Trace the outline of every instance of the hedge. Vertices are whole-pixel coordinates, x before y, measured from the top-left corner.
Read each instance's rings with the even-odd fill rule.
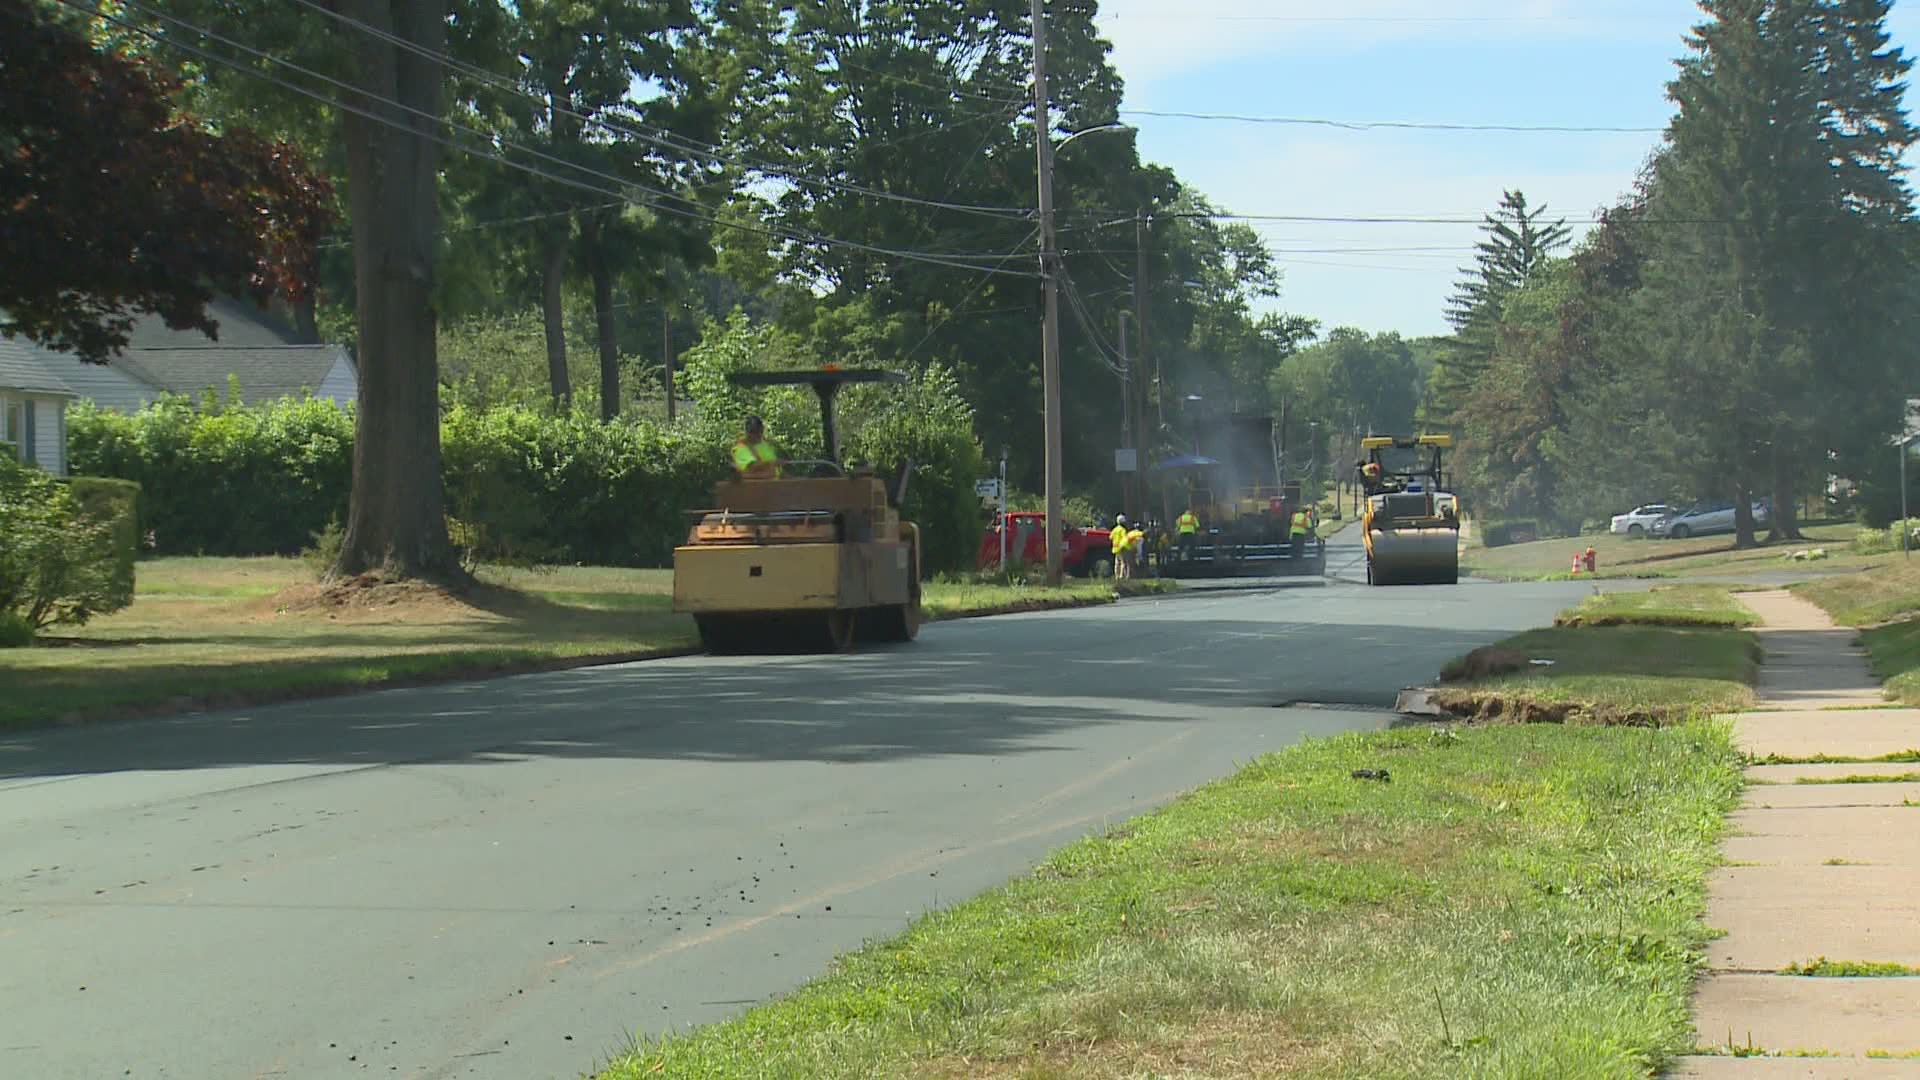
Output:
[[[762,408],[790,456],[818,456],[818,412],[810,391],[792,390],[749,398],[703,397],[700,418],[670,426],[634,418],[605,423],[582,412],[558,416],[524,407],[446,410],[441,428],[447,507],[455,532],[487,560],[664,566],[688,529],[687,511],[706,505],[714,482],[727,474],[729,449],[746,408]],[[136,482],[141,487],[141,524],[158,554],[295,555],[346,514],[351,480],[353,417],[327,400],[286,401],[260,406],[196,405],[183,398],[166,400],[129,416],[78,406],[69,417],[71,461],[78,472]],[[908,458],[916,464],[904,511],[921,527],[928,572],[971,565],[982,524],[973,482],[984,467],[971,430],[972,415],[949,374],[934,368],[902,386],[849,388],[841,400],[848,460],[870,461],[885,471]],[[738,366],[723,352],[694,350],[686,359],[690,374],[711,384]]]
[[[224,555],[291,554],[299,551],[334,518],[344,518],[351,478],[352,417],[327,399],[290,400],[259,407],[197,407],[190,399],[172,396],[129,416],[82,405],[69,410],[70,463],[76,473],[136,481],[143,492],[142,520],[157,553]]]

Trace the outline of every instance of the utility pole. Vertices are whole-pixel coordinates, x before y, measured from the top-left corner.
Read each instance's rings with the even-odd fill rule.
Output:
[[[669,301],[662,299],[662,353],[664,380],[666,399],[666,420],[672,424],[676,418],[676,392],[674,372],[674,360],[671,349],[670,330],[671,307]]]
[[[1121,394],[1121,448],[1135,448],[1136,471],[1140,464],[1139,442],[1135,439],[1134,412],[1134,380],[1138,365],[1130,360],[1128,354],[1127,328],[1128,312],[1123,309],[1118,312],[1118,343],[1122,370],[1119,377]],[[1136,475],[1122,474],[1120,478],[1123,491],[1123,503],[1128,517],[1137,519],[1140,508],[1136,498]]]
[[[1039,220],[1041,244],[1040,263],[1044,291],[1043,356],[1044,462],[1046,581],[1052,587],[1062,583],[1062,491],[1063,483],[1061,382],[1060,375],[1057,270],[1053,215],[1053,151],[1045,68],[1046,49],[1044,0],[1029,0],[1031,9]]]
[[[1136,226],[1137,267],[1133,285],[1134,315],[1138,333],[1137,352],[1141,374],[1139,389],[1138,430],[1145,431],[1146,400],[1148,388],[1146,379],[1147,361],[1150,354],[1148,333],[1147,304],[1149,281],[1149,255],[1147,219],[1143,209],[1136,209]],[[1158,405],[1158,421],[1161,428],[1165,426],[1164,404],[1165,396],[1160,366],[1156,357],[1153,363],[1153,387]]]

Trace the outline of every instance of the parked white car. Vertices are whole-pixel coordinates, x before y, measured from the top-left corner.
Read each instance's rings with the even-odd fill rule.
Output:
[[[1612,534],[1639,537],[1643,537],[1649,533],[1656,522],[1674,513],[1672,508],[1664,504],[1648,504],[1610,518],[1610,530]]]

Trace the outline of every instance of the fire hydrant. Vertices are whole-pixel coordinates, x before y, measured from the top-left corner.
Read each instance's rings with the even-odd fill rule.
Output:
[[[1590,545],[1585,551],[1583,555],[1584,568],[1587,574],[1591,574],[1595,573],[1597,561],[1597,551]]]

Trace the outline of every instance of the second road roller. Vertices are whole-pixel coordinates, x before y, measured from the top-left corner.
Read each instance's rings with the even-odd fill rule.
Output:
[[[1416,437],[1368,437],[1361,444],[1367,456],[1358,466],[1366,497],[1362,521],[1369,585],[1455,584],[1458,580],[1460,523],[1456,497],[1448,488],[1441,452],[1452,447],[1450,435],[1425,435]]]

